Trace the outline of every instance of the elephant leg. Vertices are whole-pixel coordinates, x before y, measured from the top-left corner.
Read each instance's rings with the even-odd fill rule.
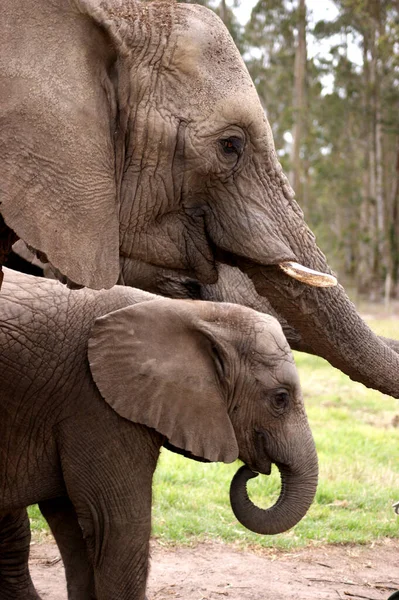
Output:
[[[107,499],[103,497],[102,489],[93,487],[93,492],[76,501],[76,512],[83,529],[83,534],[87,547],[87,554],[93,569],[94,588],[96,600],[146,600],[145,593],[148,569],[149,551],[149,541],[151,529],[150,509],[144,514],[140,511],[138,515],[133,511],[122,509],[118,515],[119,510],[107,505]],[[128,493],[122,491],[121,495],[129,504],[130,500]],[[110,479],[109,483],[110,489],[113,483]],[[121,490],[118,488],[118,497]]]
[[[108,517],[106,527],[100,529],[94,535],[93,530],[88,530],[86,538],[89,555],[92,558],[96,596],[96,600],[107,600],[111,598],[117,600],[146,600],[146,586],[148,571],[150,525],[129,521],[119,522],[117,518]]]
[[[85,420],[71,418],[61,422],[59,442],[62,472],[69,498],[73,504],[87,548],[88,558],[93,569],[95,596],[98,600],[144,600],[148,568],[149,542],[151,527],[152,479],[163,438],[156,433],[119,417],[99,402],[96,414],[85,416]],[[104,415],[100,410],[104,406]]]
[[[31,537],[29,520],[26,509],[17,510],[0,516],[0,600],[40,600],[40,596],[37,594],[30,576],[28,564]]]
[[[66,497],[62,497],[45,501],[39,503],[39,507],[43,515],[48,523],[56,541],[61,554],[65,570],[67,584],[68,600],[95,600],[93,573],[92,567],[88,559],[86,546],[75,510],[70,500]]]

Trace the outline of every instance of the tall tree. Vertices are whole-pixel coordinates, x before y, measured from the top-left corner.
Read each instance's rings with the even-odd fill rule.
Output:
[[[290,180],[292,186],[299,196],[303,198],[301,179],[302,173],[304,169],[304,161],[301,160],[301,147],[303,144],[306,127],[306,118],[307,114],[306,105],[306,85],[307,63],[306,29],[307,25],[306,6],[305,0],[299,0],[297,10],[297,28],[294,71],[293,117],[291,157]]]
[[[398,111],[392,112],[392,98],[397,95],[398,84],[397,51],[397,34],[398,6],[397,1],[381,0],[335,0],[340,14],[333,23],[320,23],[315,32],[324,39],[339,33],[344,40],[349,32],[362,51],[363,60],[361,64],[352,63],[357,76],[359,99],[357,110],[352,115],[353,128],[348,127],[346,136],[348,149],[345,153],[348,166],[355,167],[362,177],[361,196],[358,206],[357,243],[354,252],[356,260],[356,279],[360,290],[389,291],[389,282],[397,277],[397,267],[393,258],[394,250],[389,235],[390,223],[394,215],[391,190],[396,156],[396,143],[398,128]],[[338,62],[330,64],[336,89],[338,79]],[[351,83],[348,79],[338,91],[347,98]],[[360,148],[364,156],[358,167],[353,161],[354,155],[360,155]],[[343,204],[348,205],[353,201],[353,197],[346,197]],[[336,50],[342,55],[344,50],[341,42]],[[346,103],[346,113],[350,104]]]
[[[289,150],[285,137],[287,132],[292,130],[293,120],[292,104],[294,77],[295,45],[295,12],[293,4],[284,0],[259,0],[253,8],[250,20],[246,26],[244,34],[244,46],[247,65],[257,88],[261,101],[264,106],[273,130],[276,145],[285,168],[289,168]]]

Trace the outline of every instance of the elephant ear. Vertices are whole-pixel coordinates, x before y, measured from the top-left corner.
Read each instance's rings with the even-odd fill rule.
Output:
[[[103,398],[120,416],[155,429],[166,437],[172,445],[211,461],[233,462],[238,456],[238,447],[232,424],[227,413],[226,391],[220,378],[220,357],[215,354],[215,339],[199,318],[195,318],[192,302],[164,299],[151,301],[119,310],[97,319],[93,327],[88,347],[88,355],[92,376]]]
[[[116,283],[119,272],[119,229],[115,174],[115,158],[113,136],[115,131],[116,107],[110,76],[115,56],[107,34],[88,16],[81,13],[70,3],[42,0],[6,0],[2,3],[0,75],[0,171],[0,210],[6,224],[29,245],[46,254],[49,261],[65,275],[77,283],[94,288],[110,287]]]

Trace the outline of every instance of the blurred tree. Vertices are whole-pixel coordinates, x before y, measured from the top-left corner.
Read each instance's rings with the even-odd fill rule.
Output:
[[[356,275],[357,288],[361,291],[377,290],[389,297],[393,283],[398,281],[398,252],[396,238],[398,231],[397,195],[395,191],[397,152],[397,146],[399,133],[398,94],[399,77],[398,62],[398,0],[334,0],[340,13],[333,23],[317,23],[315,34],[324,39],[338,33],[342,41],[336,48],[338,55],[345,55],[349,63],[347,36],[351,34],[362,51],[362,64],[352,63],[351,71],[357,76],[344,79],[339,79],[339,65],[342,61],[331,62],[331,72],[334,78],[334,86],[346,101],[343,115],[353,112],[351,128],[347,122],[347,142],[346,161],[351,170],[355,167],[362,180],[360,200],[353,195],[340,199],[341,212],[353,203],[358,206],[354,228],[357,240],[353,252],[356,263],[350,274]],[[350,107],[349,96],[354,80],[356,85],[357,106]]]
[[[276,145],[285,168],[289,167],[289,149],[285,138],[287,133],[291,131],[293,126],[293,114],[292,105],[294,78],[295,46],[295,13],[293,3],[282,0],[259,0],[253,9],[244,33],[244,55],[248,68],[256,86],[262,103],[267,113],[274,135]]]
[[[307,128],[307,117],[308,113],[307,109],[306,92],[307,60],[306,33],[307,24],[306,5],[305,0],[299,0],[297,8],[297,35],[295,52],[294,71],[293,115],[291,158],[290,180],[292,186],[296,192],[303,200],[304,209],[307,210],[306,199],[303,194],[302,187],[302,172],[306,170],[306,165],[308,161],[301,160],[301,146],[303,143]]]

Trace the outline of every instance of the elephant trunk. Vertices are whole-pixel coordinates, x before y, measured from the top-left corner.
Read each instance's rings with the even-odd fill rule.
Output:
[[[399,357],[394,348],[390,348],[374,334],[357,313],[355,308],[340,285],[322,289],[311,287],[298,282],[289,277],[278,268],[273,266],[267,267],[240,259],[239,266],[252,280],[259,294],[267,297],[275,311],[284,318],[300,337],[302,348],[327,360],[354,380],[399,399]],[[314,266],[325,273],[329,271],[328,265],[320,263]]]
[[[246,486],[248,480],[259,475],[245,465],[238,470],[231,483],[230,492],[230,501],[233,512],[240,523],[248,529],[259,534],[273,535],[284,532],[294,526],[304,517],[314,498],[317,487],[318,476],[317,457],[309,469],[302,473],[294,472],[288,467],[278,466],[281,477],[281,490],[279,498],[273,506],[267,509],[262,509],[258,507],[249,499]]]

